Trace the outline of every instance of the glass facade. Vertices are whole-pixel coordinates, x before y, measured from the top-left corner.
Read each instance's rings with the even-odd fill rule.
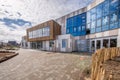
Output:
[[[43,37],[50,36],[50,27],[46,27],[32,31],[29,32],[28,35],[29,33],[29,38],[34,38]]]
[[[74,36],[79,36],[86,35],[86,13],[82,13],[82,14],[77,15],[73,17],[71,17],[67,19],[66,32],[68,34],[70,34]]]
[[[87,27],[86,27],[88,31],[89,29],[90,33],[94,33],[110,30],[115,29],[120,27],[120,0],[105,0],[105,1],[95,7],[87,12]]]

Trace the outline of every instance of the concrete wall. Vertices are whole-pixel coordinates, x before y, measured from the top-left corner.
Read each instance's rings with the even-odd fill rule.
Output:
[[[105,1],[106,0],[94,0],[94,2],[93,2],[85,8],[87,8],[87,11],[93,8],[101,3]]]
[[[115,30],[111,30],[98,33],[86,35],[86,39],[88,39],[99,38],[103,37],[116,36],[118,35],[119,29],[113,29]]]

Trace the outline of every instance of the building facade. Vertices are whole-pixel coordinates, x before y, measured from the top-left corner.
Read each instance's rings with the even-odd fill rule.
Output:
[[[103,48],[116,47],[120,47],[120,0],[97,0],[95,1],[86,7],[83,8],[66,15],[54,20],[55,22],[61,26],[61,30],[60,28],[61,34],[57,35],[56,34],[56,38],[52,41],[54,41],[54,51],[68,52],[77,51],[82,51],[93,52],[97,50],[98,49]],[[29,38],[28,37],[28,42],[30,42]],[[29,36],[31,35],[26,35]],[[36,35],[39,36],[41,35]],[[49,39],[48,41],[50,41]]]

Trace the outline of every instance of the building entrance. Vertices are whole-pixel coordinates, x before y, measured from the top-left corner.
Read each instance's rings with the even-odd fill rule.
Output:
[[[93,52],[97,50],[97,49],[106,48],[113,47],[117,47],[117,37],[107,37],[109,38],[104,38],[96,39],[92,39],[90,42],[90,51]]]

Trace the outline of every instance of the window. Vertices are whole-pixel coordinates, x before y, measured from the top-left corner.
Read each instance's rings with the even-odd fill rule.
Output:
[[[91,50],[94,51],[95,51],[95,41],[91,41]]]
[[[109,39],[103,39],[103,46],[104,48],[108,48],[109,46]]]
[[[109,16],[105,16],[104,18],[103,16],[102,25],[102,31],[110,30],[109,29]]]
[[[101,4],[97,6],[97,19],[102,17],[102,4]]]
[[[91,23],[87,24],[87,29],[90,29],[90,24]]]
[[[91,25],[91,31],[89,32],[94,33],[95,33],[95,30],[96,24],[94,20]]]
[[[49,43],[49,47],[53,47],[54,45],[54,41],[50,41]]]
[[[74,27],[74,32],[76,32],[76,27]]]
[[[82,26],[82,31],[85,31],[85,26]]]
[[[92,10],[91,11],[91,21],[92,21],[96,20],[96,12],[95,14],[96,10],[94,13],[94,9]]]
[[[100,49],[101,47],[101,40],[97,40],[96,43],[96,49]]]
[[[91,25],[91,28],[95,28],[96,25],[94,20]]]
[[[42,29],[39,29],[39,37],[42,37]]]
[[[118,18],[117,13],[114,13],[110,15],[110,29],[113,29],[118,27]]]
[[[107,16],[103,17],[103,18],[102,22],[103,20],[102,25],[108,25],[109,23],[109,16]]]
[[[66,39],[62,39],[62,48],[65,48],[66,46]]]
[[[102,25],[101,19],[98,19],[97,21],[96,32],[101,32],[101,23]]]
[[[67,24],[66,33],[68,34],[69,33],[74,36],[80,36],[81,31],[85,29],[86,28],[85,24],[86,26],[86,13],[82,13],[82,14],[77,15],[67,19]],[[81,27],[84,26],[83,28]],[[84,33],[84,35],[85,35],[85,34]]]
[[[113,23],[117,21],[117,13],[114,13],[110,15],[110,23]]]
[[[78,30],[81,31],[81,26],[80,27],[79,25]]]
[[[43,28],[44,30],[44,36],[49,36],[50,34],[50,28],[48,27]]]
[[[105,0],[103,4],[103,15],[105,16],[109,14],[109,0]]]
[[[97,27],[101,27],[101,23],[102,23],[100,18],[99,20],[98,18],[97,23]]]
[[[110,0],[110,11],[111,13],[116,11],[117,9],[118,11],[119,0]]]

